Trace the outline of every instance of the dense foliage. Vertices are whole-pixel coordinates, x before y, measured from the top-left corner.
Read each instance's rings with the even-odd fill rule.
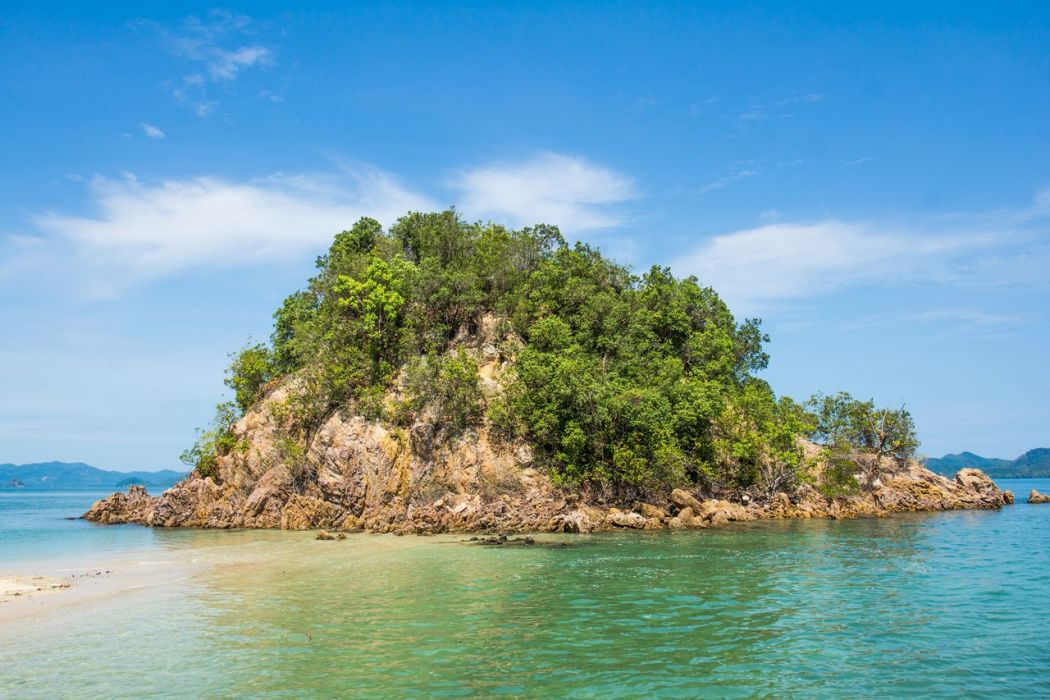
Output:
[[[585,244],[568,245],[556,229],[544,225],[513,231],[500,226],[465,223],[453,212],[407,214],[387,231],[367,217],[337,236],[307,288],[288,297],[277,311],[270,345],[249,345],[234,357],[226,378],[241,411],[247,410],[273,379],[294,374],[296,391],[285,409],[303,439],[333,410],[346,405],[370,417],[405,423],[427,410],[441,423],[448,440],[486,419],[504,438],[528,440],[555,479],[573,483],[587,482],[618,488],[643,488],[687,483],[787,491],[797,483],[805,465],[798,438],[819,428],[834,442],[867,441],[852,427],[840,427],[827,411],[811,413],[787,398],[778,398],[755,373],[766,367],[765,337],[756,319],[738,323],[718,295],[694,278],[676,279],[667,268],[654,267],[639,277]],[[520,338],[501,350],[514,360],[503,392],[484,402],[475,358],[452,341],[460,334],[472,334],[484,315],[501,320],[507,339]],[[204,434],[220,452],[233,447],[221,443],[224,430],[218,428]],[[207,466],[207,443],[186,457]],[[899,450],[899,442],[889,440],[887,451]],[[388,401],[394,387],[400,401]]]

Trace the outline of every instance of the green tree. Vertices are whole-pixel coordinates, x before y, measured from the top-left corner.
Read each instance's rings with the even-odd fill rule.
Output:
[[[877,408],[873,400],[860,401],[843,391],[832,396],[814,395],[807,403],[807,408],[813,413],[815,423],[814,438],[825,445],[833,459],[840,461],[847,455],[861,466],[867,486],[872,487],[880,476],[886,460],[891,460],[899,464],[914,456],[919,446],[913,419],[904,406],[898,409]]]
[[[676,279],[669,268],[655,266],[638,276],[584,243],[567,244],[555,226],[542,225],[516,230],[493,224],[465,222],[454,210],[407,214],[386,230],[374,219],[364,218],[336,236],[304,290],[289,295],[275,313],[271,345],[250,344],[235,355],[226,378],[240,412],[252,408],[270,381],[287,376],[288,399],[278,408],[292,438],[302,446],[333,410],[344,408],[375,419],[387,416],[403,423],[429,410],[448,428],[441,439],[448,439],[487,418],[507,436],[527,441],[554,479],[568,483],[586,482],[628,494],[680,484],[744,488],[767,494],[796,487],[804,473],[799,437],[812,432],[828,445],[841,446],[852,459],[867,455],[876,467],[889,458],[903,459],[915,451],[914,428],[906,411],[883,411],[845,395],[813,399],[808,413],[757,378],[770,360],[764,348],[768,340],[756,318],[738,322],[718,294],[695,278]],[[485,401],[474,356],[462,346],[494,315],[513,337],[503,391]],[[208,459],[228,449],[229,429],[204,431],[188,459],[208,471]],[[408,387],[391,413],[391,390]]]
[[[240,415],[235,404],[231,402],[217,404],[215,415],[209,427],[205,429],[198,428],[196,442],[180,454],[180,461],[196,471],[201,477],[219,479],[217,457],[228,454],[239,445],[232,432],[232,428]]]
[[[276,377],[273,354],[265,344],[258,343],[246,346],[232,356],[231,363],[228,368],[225,384],[234,391],[236,404],[243,413],[254,403],[263,386]]]

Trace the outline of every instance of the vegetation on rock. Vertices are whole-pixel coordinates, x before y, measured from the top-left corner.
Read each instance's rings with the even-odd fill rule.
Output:
[[[779,491],[791,491],[809,477],[802,438],[818,438],[831,454],[876,470],[862,475],[871,484],[885,458],[906,459],[918,446],[908,412],[884,410],[844,395],[816,397],[804,406],[778,395],[756,374],[767,366],[766,341],[757,318],[738,323],[716,292],[693,277],[678,279],[662,266],[637,275],[584,244],[568,245],[556,228],[542,225],[514,231],[494,224],[466,223],[453,211],[408,214],[387,230],[367,217],[337,236],[306,288],[289,296],[277,311],[270,343],[248,345],[233,356],[226,380],[236,400],[221,406],[215,423],[183,457],[203,476],[212,474],[216,456],[238,449],[229,427],[278,381],[294,387],[285,406],[290,460],[334,410],[345,409],[394,425],[407,425],[424,412],[437,416],[449,441],[484,423],[506,439],[526,442],[556,483],[594,485],[626,492],[694,484],[713,489],[749,489],[768,497]],[[507,371],[497,392],[482,393],[477,362],[461,348],[486,316],[502,323]],[[842,489],[857,483],[855,469],[837,475]]]

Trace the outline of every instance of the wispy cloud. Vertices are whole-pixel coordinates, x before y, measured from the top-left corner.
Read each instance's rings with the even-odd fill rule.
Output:
[[[209,94],[209,87],[234,81],[240,74],[248,69],[273,66],[276,62],[276,50],[258,40],[250,17],[215,8],[202,18],[194,16],[187,18],[177,29],[159,27],[169,51],[195,65],[195,70],[182,76],[172,90],[172,96],[202,118],[211,115],[218,107],[220,103]]]
[[[967,307],[958,307],[954,308],[937,308],[913,314],[907,319],[916,322],[935,322],[942,321],[957,322],[977,326],[1019,325],[1030,320],[1025,314],[993,312]]]
[[[1025,314],[990,311],[969,306],[941,307],[914,312],[872,315],[847,320],[837,324],[842,330],[852,331],[885,327],[898,327],[902,324],[920,324],[926,326],[945,324],[957,330],[971,331],[978,330],[986,333],[988,329],[1015,326],[1030,322],[1032,318]]]
[[[715,237],[676,261],[675,269],[681,273],[695,274],[740,307],[752,309],[772,301],[810,297],[850,283],[890,280],[904,269],[921,265],[924,258],[952,251],[970,243],[963,238],[946,237],[918,240],[905,235],[877,230],[867,225],[830,220],[811,224],[773,224]]]
[[[96,176],[87,183],[91,214],[44,213],[31,217],[32,232],[0,238],[0,275],[10,277],[61,258],[85,277],[86,285],[98,294],[109,295],[133,283],[197,267],[229,267],[272,263],[318,253],[330,242],[332,236],[362,216],[371,216],[388,225],[410,210],[439,210],[448,202],[407,187],[395,175],[365,163],[336,161],[336,172],[278,173],[241,182],[206,176],[145,183],[130,173],[120,178]],[[451,184],[460,192],[458,207],[469,217],[489,218],[513,226],[545,222],[561,226],[569,233],[614,228],[627,220],[620,206],[638,194],[631,178],[583,158],[547,153],[520,162],[481,166],[460,171]]]
[[[869,156],[865,156],[848,161],[843,163],[843,167],[850,167],[862,164],[873,160],[873,157]]]
[[[752,161],[742,161],[733,165],[727,173],[700,186],[697,190],[699,194],[706,194],[713,191],[722,189],[730,185],[763,174],[763,168]]]
[[[467,216],[489,218],[515,226],[538,223],[558,224],[570,233],[621,226],[628,218],[620,206],[638,196],[634,181],[629,176],[579,157],[546,152],[522,162],[488,165],[460,171],[451,181],[452,187],[461,192],[460,205]]]
[[[166,136],[165,132],[158,127],[146,123],[142,123],[141,126],[146,136],[155,139],[164,139]]]
[[[247,182],[233,182],[211,176],[146,184],[129,175],[120,180],[95,176],[89,187],[97,213],[89,217],[50,213],[36,217],[33,222],[48,241],[68,244],[73,256],[114,283],[144,279],[186,268],[200,266],[224,267],[277,261],[321,250],[335,233],[366,214],[389,224],[409,210],[436,208],[434,201],[406,188],[392,174],[361,164],[356,169],[335,174],[279,174]],[[33,245],[22,241],[22,248]]]
[[[809,93],[800,95],[794,95],[767,102],[753,102],[746,108],[737,112],[735,135],[739,136],[747,133],[754,127],[761,123],[771,119],[782,119],[794,117],[796,107],[824,101],[825,96],[821,94]]]
[[[1045,274],[1050,258],[1050,198],[1041,192],[1030,207],[901,223],[849,222],[832,219],[807,223],[776,223],[715,236],[678,258],[673,266],[681,274],[696,274],[701,281],[718,289],[735,307],[751,312],[788,301],[815,297],[852,286],[927,283],[959,286],[990,285],[1050,285]],[[1002,321],[1001,317],[978,317],[974,311],[965,320],[956,309],[956,320],[972,323]]]

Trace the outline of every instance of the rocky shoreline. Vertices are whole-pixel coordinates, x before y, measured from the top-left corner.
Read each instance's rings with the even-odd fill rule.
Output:
[[[699,529],[759,519],[880,517],[897,512],[994,509],[1013,502],[1012,493],[1000,491],[993,481],[977,469],[963,469],[951,480],[935,474],[913,462],[895,472],[887,473],[877,489],[851,497],[827,498],[806,484],[793,495],[779,493],[764,504],[746,498],[711,498],[681,489],[672,490],[664,499],[619,504],[585,499],[578,494],[533,489],[519,498],[505,496],[486,501],[478,494],[447,494],[428,503],[391,503],[357,512],[336,503],[296,492],[287,496],[282,507],[259,507],[278,496],[272,493],[265,498],[254,492],[246,498],[228,498],[212,479],[193,476],[159,496],[150,496],[142,486],[131,486],[127,494],[118,493],[98,502],[82,517],[98,523],[132,523],[160,527],[315,529],[405,534],[567,532],[592,532],[606,530]]]
[[[431,409],[421,413],[410,426],[400,426],[361,416],[350,409],[334,410],[310,436],[297,435],[287,409],[298,389],[294,375],[272,384],[230,431],[237,448],[216,456],[214,473],[204,477],[198,470],[159,496],[152,496],[140,485],[97,502],[83,517],[98,523],[132,523],[160,527],[307,529],[409,534],[468,533],[585,532],[613,529],[691,529],[765,518],[848,518],[902,512],[1000,507],[1011,500],[979,469],[963,469],[952,479],[935,474],[916,461],[884,460],[873,483],[856,483],[853,495],[826,497],[814,486],[823,483],[822,449],[813,443],[801,443],[810,475],[800,487],[764,500],[757,493],[731,492],[706,493],[681,489],[629,498],[598,489],[558,487],[536,462],[530,444],[504,440],[486,420],[456,436]],[[512,359],[498,349],[502,337],[496,318],[484,317],[476,333],[456,339],[457,345],[477,360],[480,389],[486,401],[500,394]],[[400,391],[395,385],[384,400],[396,403]]]

